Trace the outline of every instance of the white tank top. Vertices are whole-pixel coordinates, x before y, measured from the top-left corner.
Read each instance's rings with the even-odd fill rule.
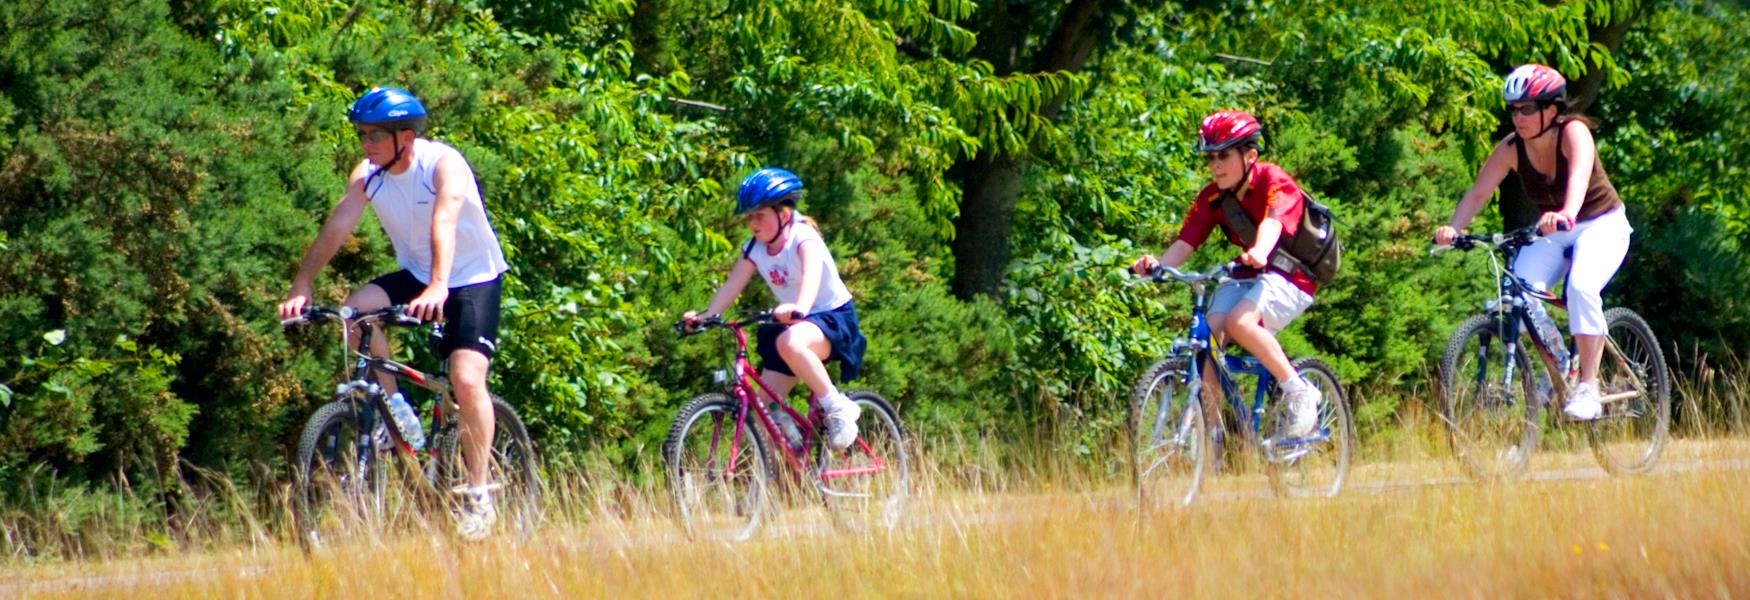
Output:
[[[818,288],[812,306],[805,308],[809,314],[823,313],[840,307],[852,300],[851,294],[842,282],[834,262],[818,230],[802,222],[801,213],[793,212],[794,223],[791,227],[789,238],[778,253],[770,254],[766,245],[751,239],[743,246],[743,255],[753,263],[780,303],[795,303],[800,294],[803,270],[798,248],[801,243],[810,240],[820,240],[815,255],[820,274]]]
[[[370,204],[393,245],[398,263],[423,283],[430,283],[432,262],[431,229],[436,196],[434,179],[437,165],[441,157],[452,156],[466,164],[458,150],[445,144],[420,138],[411,146],[412,166],[400,174],[383,172],[367,182],[366,194]],[[491,281],[509,268],[488,218],[470,167],[467,180],[449,183],[462,186],[465,194],[457,221],[451,270],[448,285],[454,288]],[[372,163],[369,167],[373,172],[377,167]]]

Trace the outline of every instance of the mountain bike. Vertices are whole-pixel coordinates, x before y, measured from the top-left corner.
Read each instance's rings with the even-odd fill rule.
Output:
[[[689,537],[746,540],[758,530],[771,507],[771,481],[779,466],[772,460],[774,447],[788,473],[814,488],[840,528],[851,531],[893,527],[901,517],[909,490],[909,460],[906,433],[892,404],[870,390],[847,391],[847,396],[861,407],[858,440],[844,451],[832,451],[825,440],[825,415],[814,396],[808,399],[806,415],[772,393],[750,365],[746,328],[777,321],[766,311],[736,322],[714,317],[699,320],[689,329],[684,322],[674,326],[684,337],[719,328],[732,332],[736,348],[730,369],[715,372],[716,381],[726,389],[697,395],[679,410],[662,449],[677,517]],[[791,427],[780,427],[779,419],[787,419]]]
[[[1281,432],[1288,420],[1287,408],[1273,375],[1255,357],[1227,355],[1214,344],[1206,315],[1210,301],[1209,286],[1227,281],[1232,263],[1201,273],[1185,273],[1171,267],[1157,267],[1149,280],[1155,283],[1183,282],[1192,289],[1191,323],[1186,335],[1174,341],[1167,356],[1144,371],[1132,388],[1129,421],[1133,475],[1144,506],[1189,505],[1194,501],[1215,459],[1220,459],[1217,440],[1226,440],[1230,431],[1256,449],[1265,463],[1271,487],[1279,496],[1333,496],[1342,489],[1352,457],[1354,441],[1353,426],[1345,392],[1332,368],[1316,358],[1305,357],[1292,360],[1293,369],[1322,392],[1316,429],[1305,437],[1290,437]],[[1222,425],[1220,399],[1204,398],[1204,367],[1210,367],[1234,417],[1234,428]],[[1257,383],[1248,406],[1236,380],[1237,375],[1255,376]]]
[[[1441,364],[1443,416],[1455,454],[1469,474],[1480,480],[1512,479],[1522,474],[1539,439],[1539,412],[1558,398],[1565,398],[1578,377],[1578,358],[1569,339],[1536,303],[1565,309],[1565,299],[1535,288],[1501,264],[1512,265],[1520,250],[1540,239],[1533,226],[1501,234],[1459,236],[1450,247],[1435,247],[1433,251],[1487,249],[1498,281],[1496,297],[1484,303],[1484,310],[1461,323],[1448,341]],[[1598,375],[1598,388],[1604,410],[1599,419],[1574,424],[1583,428],[1597,460],[1612,475],[1644,473],[1654,466],[1670,428],[1670,376],[1656,337],[1642,317],[1625,307],[1606,310],[1607,337]],[[1543,368],[1534,370],[1522,338],[1529,338]],[[1552,333],[1553,344],[1537,334],[1539,312]]]
[[[308,307],[298,316],[281,322],[288,327],[307,324],[340,323],[343,346],[354,360],[348,380],[337,385],[332,401],[318,408],[307,421],[296,450],[294,499],[295,521],[300,542],[308,549],[363,533],[377,533],[406,520],[422,521],[425,510],[441,508],[453,515],[469,482],[460,439],[460,410],[445,373],[423,373],[404,364],[357,350],[369,348],[371,338],[391,327],[420,327],[423,322],[405,313],[405,305],[369,311],[357,311],[350,307]],[[491,400],[496,423],[489,466],[499,525],[519,538],[526,538],[541,521],[535,449],[521,419],[509,405],[494,395]],[[431,391],[430,428],[423,449],[416,450],[393,423],[385,390],[379,383],[378,374],[393,375],[402,391],[416,387]],[[442,339],[441,325],[433,324],[432,347]],[[354,329],[360,333],[357,345],[348,339]],[[401,465],[400,477],[392,477],[394,465]]]

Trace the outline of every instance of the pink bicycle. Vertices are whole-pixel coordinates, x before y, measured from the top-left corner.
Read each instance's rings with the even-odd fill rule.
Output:
[[[829,449],[824,438],[824,413],[811,395],[806,416],[772,393],[748,361],[747,327],[776,322],[768,311],[740,321],[725,321],[720,316],[699,320],[689,332],[683,322],[674,327],[685,336],[719,328],[733,332],[736,344],[732,370],[716,372],[717,382],[726,386],[724,391],[699,394],[678,412],[662,451],[679,521],[690,538],[747,539],[757,532],[766,514],[775,513],[770,484],[778,467],[772,459],[774,446],[795,482],[812,485],[838,526],[849,531],[891,527],[898,522],[908,495],[909,458],[906,447],[906,434],[891,403],[867,389],[846,392],[862,408],[857,442],[842,452]],[[765,435],[756,434],[755,422]]]

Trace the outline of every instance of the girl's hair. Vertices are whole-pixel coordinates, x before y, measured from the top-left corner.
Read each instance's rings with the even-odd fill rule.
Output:
[[[816,229],[817,233],[821,229],[817,221],[800,212],[798,208],[792,204],[782,204],[771,207],[775,210],[781,209],[788,209],[795,217],[795,223],[805,224]]]

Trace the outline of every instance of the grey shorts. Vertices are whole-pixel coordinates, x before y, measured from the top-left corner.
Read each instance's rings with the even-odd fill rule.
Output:
[[[1211,300],[1209,310],[1210,315],[1230,313],[1242,300],[1251,300],[1260,310],[1264,327],[1273,332],[1280,331],[1313,304],[1313,298],[1295,286],[1278,273],[1266,272],[1256,278],[1228,281],[1217,290]]]

